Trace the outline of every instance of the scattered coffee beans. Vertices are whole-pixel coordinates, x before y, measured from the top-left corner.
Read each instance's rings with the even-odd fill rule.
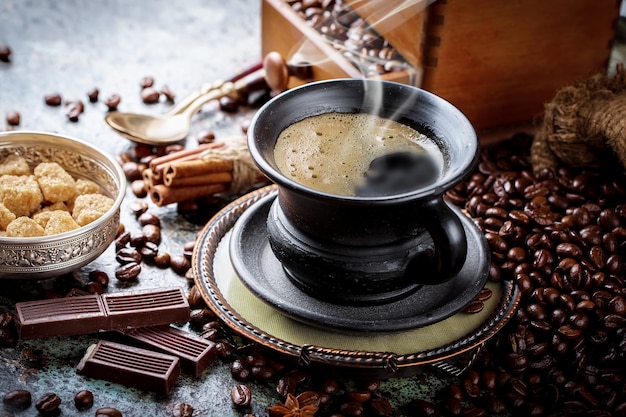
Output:
[[[88,390],[82,390],[75,394],[74,403],[77,409],[82,410],[90,409],[93,405],[94,400],[94,396],[92,392]]]
[[[230,393],[230,397],[233,404],[238,407],[247,407],[250,405],[252,398],[252,394],[250,388],[246,385],[241,384],[237,384],[232,387]]]
[[[20,113],[14,110],[9,110],[6,114],[6,122],[8,126],[19,126],[20,124],[21,118]]]
[[[142,268],[140,263],[136,262],[130,262],[125,264],[118,269],[117,269],[115,273],[115,277],[120,281],[132,281],[138,278],[138,277],[141,272]]]
[[[57,394],[51,393],[45,393],[37,400],[35,404],[36,408],[41,414],[46,415],[50,415],[58,412],[61,402],[61,398]]]
[[[89,102],[94,103],[98,101],[99,95],[99,89],[94,87],[95,88],[93,88],[87,92],[87,95]]]
[[[172,417],[192,417],[194,412],[194,408],[190,405],[185,403],[177,403],[179,404],[175,404],[172,410]]]
[[[104,407],[97,409],[95,413],[95,417],[123,417],[123,415],[118,409],[110,407]]]
[[[145,87],[141,92],[141,96],[143,103],[148,104],[153,104],[158,102],[159,100],[160,94],[158,91],[151,87]]]
[[[145,89],[153,86],[155,81],[153,77],[151,76],[144,76],[140,81],[140,87],[143,89]]]
[[[107,107],[109,111],[116,111],[121,101],[121,97],[117,94],[112,94],[105,100],[105,104]]]
[[[49,93],[51,94],[46,94],[44,97],[45,104],[49,106],[59,106],[61,105],[63,101],[62,96],[58,93]]]
[[[0,61],[5,62],[10,62],[11,50],[11,49],[8,44],[0,43]]]
[[[175,98],[175,94],[174,93],[167,85],[163,85],[161,88],[160,93],[165,97],[167,101],[172,102],[174,102]]]
[[[180,275],[184,275],[188,271],[191,266],[189,259],[184,255],[171,255],[170,260],[170,266],[173,271]]]
[[[30,391],[19,389],[6,393],[2,400],[4,404],[17,410],[24,410],[30,407],[32,401],[32,397]]]

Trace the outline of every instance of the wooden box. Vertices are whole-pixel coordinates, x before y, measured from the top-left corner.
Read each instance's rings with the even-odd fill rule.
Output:
[[[418,76],[413,78],[405,71],[383,74],[381,78],[417,85],[450,101],[464,112],[480,132],[529,125],[542,115],[544,106],[559,88],[607,69],[619,10],[619,0],[519,0],[513,1],[491,0],[436,0],[427,7],[419,7],[425,1],[412,1],[413,6],[405,8],[406,0],[345,0],[414,67]],[[323,39],[320,33],[295,12],[286,0],[262,0],[262,54],[277,50],[288,61],[305,61],[313,63],[313,80],[348,77],[364,77],[357,68]],[[291,76],[290,88],[304,82]]]

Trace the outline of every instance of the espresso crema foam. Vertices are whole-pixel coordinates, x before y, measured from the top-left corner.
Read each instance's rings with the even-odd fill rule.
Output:
[[[357,188],[363,184],[365,173],[373,160],[384,155],[399,152],[409,152],[419,154],[427,153],[434,161],[437,166],[443,166],[443,155],[435,143],[427,136],[408,126],[392,120],[369,114],[353,114],[332,112],[306,118],[291,125],[281,132],[275,146],[274,155],[277,167],[282,173],[298,183],[313,189],[332,194],[346,196],[354,196]]]

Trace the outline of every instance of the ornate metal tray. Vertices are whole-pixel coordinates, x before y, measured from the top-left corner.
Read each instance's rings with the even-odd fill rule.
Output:
[[[233,271],[228,252],[228,242],[232,228],[243,212],[263,198],[276,192],[276,186],[269,186],[250,193],[232,202],[213,217],[199,234],[192,261],[195,282],[207,304],[231,330],[247,339],[259,344],[273,352],[289,358],[303,366],[314,368],[340,368],[343,374],[369,375],[382,378],[411,376],[422,372],[425,366],[434,366],[456,375],[460,374],[471,364],[486,342],[498,332],[514,314],[519,302],[520,295],[514,282],[506,281],[499,284],[498,297],[478,325],[463,331],[462,336],[440,346],[408,352],[381,351],[369,349],[366,343],[356,349],[335,346],[332,342],[316,333],[312,340],[305,343],[290,341],[282,331],[276,331],[276,327],[253,324],[247,316],[248,312],[242,314],[242,303],[251,308],[270,308],[243,286]],[[302,323],[285,318],[287,326],[307,326]],[[231,294],[230,287],[237,287],[237,295]],[[257,301],[259,306],[249,306]],[[395,336],[402,338],[401,332]],[[375,333],[368,337],[376,337]],[[238,298],[244,297],[245,301]]]

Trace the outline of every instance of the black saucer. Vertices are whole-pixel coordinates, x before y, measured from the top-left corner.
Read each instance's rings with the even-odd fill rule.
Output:
[[[275,192],[257,201],[244,212],[234,225],[230,242],[230,256],[235,272],[248,289],[262,300],[284,314],[296,320],[319,328],[353,332],[396,332],[426,326],[445,319],[460,311],[472,301],[483,288],[488,278],[489,262],[489,249],[484,237],[476,225],[458,209],[453,207],[464,226],[468,241],[468,255],[465,263],[458,275],[446,283],[424,287],[403,299],[388,304],[360,307],[338,305],[320,301],[304,293],[292,284],[270,248],[267,236],[266,221],[271,204],[277,196]]]

